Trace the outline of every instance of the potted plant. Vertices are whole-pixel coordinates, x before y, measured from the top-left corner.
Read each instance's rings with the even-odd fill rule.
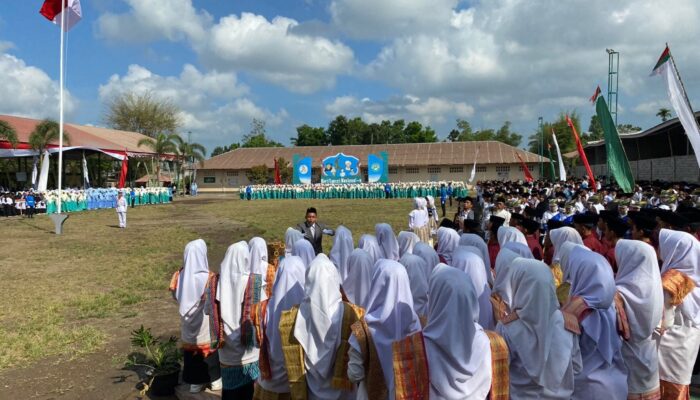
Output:
[[[142,390],[142,395],[149,391],[151,395],[159,396],[172,395],[179,381],[180,365],[180,353],[177,347],[177,338],[171,336],[167,341],[163,341],[153,336],[150,328],[146,329],[143,325],[138,329],[131,332],[131,345],[143,350],[140,352],[134,352],[128,357],[127,364],[128,367],[144,367],[146,377],[143,381],[144,386]]]

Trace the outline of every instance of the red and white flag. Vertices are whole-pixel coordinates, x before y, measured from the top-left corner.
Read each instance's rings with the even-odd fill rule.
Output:
[[[62,21],[62,12],[65,13],[64,26],[64,31],[68,31],[82,19],[82,12],[80,2],[80,0],[45,0],[40,12],[47,19],[60,26]]]

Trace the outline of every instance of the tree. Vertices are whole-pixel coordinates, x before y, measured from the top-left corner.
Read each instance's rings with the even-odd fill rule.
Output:
[[[292,167],[289,162],[281,157],[277,159],[280,172],[280,176],[282,183],[291,183],[293,175],[293,171]]]
[[[231,151],[239,148],[241,144],[237,143],[232,143],[231,145],[227,146],[218,146],[214,148],[211,154],[211,158],[212,157]]]
[[[263,165],[259,165],[251,167],[252,168],[245,173],[249,181],[255,184],[267,184],[269,181],[269,169],[264,163]]]
[[[129,92],[114,97],[108,101],[104,119],[107,125],[115,129],[141,133],[154,139],[159,133],[174,134],[181,125],[181,120],[179,116],[180,109],[168,100],[157,99],[149,92],[139,95],[133,92]]]
[[[283,147],[282,144],[271,139],[267,138],[266,134],[265,125],[265,121],[256,119],[253,119],[251,126],[251,131],[243,137],[243,141],[241,147],[245,148],[262,147]]]
[[[553,147],[553,142],[551,136],[554,131],[562,154],[574,150],[576,147],[571,130],[566,119],[566,113],[561,113],[555,121],[551,122],[545,122],[543,126],[543,132],[539,131],[532,135],[528,144],[528,150],[533,153],[540,154],[540,141],[544,133],[544,138],[542,151],[544,156],[546,156],[547,143],[551,143]],[[581,134],[580,125],[580,118],[576,112],[571,112],[569,115],[578,133]]]
[[[294,146],[324,146],[328,144],[328,138],[325,131],[324,127],[312,127],[306,124],[296,127],[297,137],[290,140]]]
[[[17,147],[18,141],[17,133],[15,129],[9,122],[0,119],[0,140],[4,140],[10,143],[13,149]]]
[[[333,120],[329,124],[327,131],[330,145],[344,145],[349,144],[349,130],[348,121],[345,116],[339,115]]]
[[[592,115],[588,130],[588,134],[586,136],[586,141],[591,141],[600,140],[604,138],[604,132],[596,114]]]
[[[201,144],[194,142],[188,142],[184,140],[179,136],[173,138],[177,147],[176,151],[178,156],[180,167],[179,169],[180,173],[179,175],[184,179],[185,166],[187,162],[194,164],[195,162],[201,164],[205,161],[206,148]],[[185,186],[181,181],[180,185],[184,194],[185,190]]]
[[[485,141],[490,140],[502,142],[515,147],[519,146],[522,140],[522,135],[511,131],[511,122],[507,121],[496,131],[492,129],[487,129],[479,131],[473,131],[469,122],[462,119],[457,119],[457,129],[450,132],[448,136],[447,140],[454,142],[459,141]]]
[[[153,138],[142,138],[137,144],[138,147],[146,147],[156,154],[157,161],[155,169],[155,183],[158,184],[160,177],[160,173],[162,158],[164,154],[177,154],[177,143],[184,141],[176,134],[171,134],[159,133]]]
[[[663,123],[664,122],[671,118],[671,112],[669,109],[665,108],[660,108],[656,115],[657,116],[661,118]]]
[[[641,127],[632,125],[633,124],[618,124],[617,129],[619,134],[628,133],[632,133],[641,131],[642,129]]]
[[[50,119],[46,119],[38,123],[30,135],[29,142],[30,147],[41,155],[45,152],[49,144],[60,141],[60,127],[58,123]],[[70,136],[64,129],[63,140],[65,144],[70,144]],[[57,174],[57,170],[54,170],[54,179],[57,185],[58,179]],[[41,157],[41,163],[43,163],[43,157]]]

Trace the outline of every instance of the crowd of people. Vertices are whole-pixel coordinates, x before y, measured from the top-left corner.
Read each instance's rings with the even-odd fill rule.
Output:
[[[631,194],[600,186],[594,195],[581,181],[562,184],[480,182],[472,197],[460,196],[454,218],[438,218],[433,196],[415,197],[407,228],[397,234],[387,223],[377,223],[374,233],[361,235],[357,243],[347,226],[333,230],[316,221],[316,209],[308,209],[305,222],[287,230],[283,240],[265,242],[260,236],[229,246],[218,275],[208,269],[206,242],[197,239],[185,246],[183,267],[172,278],[170,288],[179,305],[184,359],[183,379],[194,393],[207,385],[222,390],[223,399],[633,399],[687,399],[700,341],[700,253],[697,187],[681,185],[641,186]],[[334,236],[329,255],[321,252],[323,235]]]
[[[171,203],[174,191],[168,187],[140,187],[122,189],[110,188],[66,189],[61,192],[61,213],[71,213],[89,210],[111,208],[117,208],[118,193],[122,193],[128,205],[132,207],[143,205]],[[22,216],[32,218],[34,214],[52,214],[57,212],[57,205],[59,194],[59,190],[37,191],[30,189],[25,191],[13,192],[4,192],[0,190],[0,202],[2,217]]]
[[[462,182],[446,182],[367,183],[349,184],[315,184],[293,185],[289,184],[277,185],[250,185],[240,188],[240,198],[250,200],[277,199],[368,199],[391,198],[407,198],[422,197],[430,195],[440,197],[442,193],[449,198],[466,196],[468,190],[466,184]]]

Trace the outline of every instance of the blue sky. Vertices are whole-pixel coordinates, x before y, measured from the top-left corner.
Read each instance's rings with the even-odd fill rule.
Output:
[[[608,47],[621,52],[619,122],[649,127],[659,122],[654,115],[660,106],[670,108],[661,79],[647,77],[665,43],[669,42],[693,104],[700,93],[700,50],[699,5],[693,0],[675,0],[672,7],[658,1],[542,1],[496,0],[488,1],[432,0],[278,0],[274,1],[174,0],[82,0],[83,21],[68,33],[67,121],[103,126],[104,105],[111,97],[128,91],[147,92],[174,102],[182,109],[183,133],[191,130],[193,139],[209,148],[241,140],[253,118],[265,119],[269,135],[287,145],[301,123],[326,126],[337,113],[362,117],[369,122],[401,118],[431,125],[443,139],[459,117],[469,120],[474,128],[497,128],[508,119],[516,131],[528,137],[536,128],[538,115],[550,121],[563,111],[577,110],[585,131],[594,108],[586,102],[597,84],[606,89]],[[4,1],[0,15],[0,77],[0,113],[40,118],[57,116],[58,58],[59,29],[38,14],[42,1]]]

